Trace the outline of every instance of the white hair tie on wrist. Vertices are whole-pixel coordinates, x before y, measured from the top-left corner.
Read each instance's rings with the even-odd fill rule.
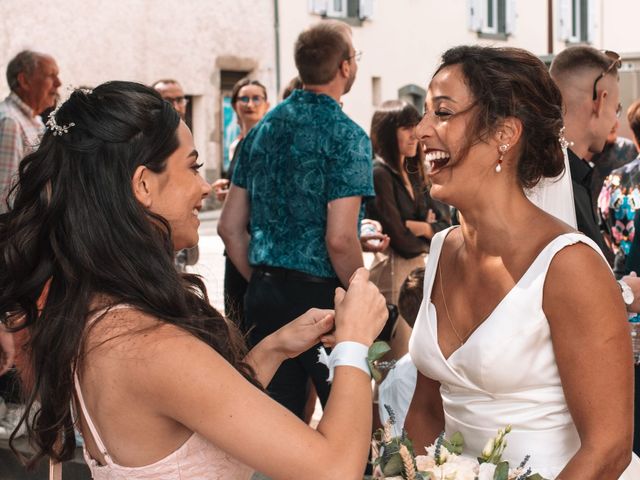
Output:
[[[360,369],[370,376],[372,375],[369,367],[368,358],[369,347],[361,343],[350,341],[344,341],[335,345],[330,355],[328,355],[324,347],[320,346],[318,350],[318,362],[326,365],[329,370],[329,376],[326,382],[331,383],[333,379],[335,366],[351,366]]]

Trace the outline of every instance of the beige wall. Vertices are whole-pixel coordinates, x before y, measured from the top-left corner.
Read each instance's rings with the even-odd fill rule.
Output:
[[[524,48],[540,56],[549,56],[549,0],[519,0],[515,2],[517,14],[514,31],[507,39],[483,38],[468,28],[468,2],[464,0],[377,0],[374,5],[374,17],[353,28],[354,46],[365,53],[359,65],[358,77],[351,92],[344,97],[344,110],[367,131],[375,106],[371,77],[379,77],[380,100],[397,98],[399,88],[408,84],[415,84],[425,88],[443,52],[450,47],[461,44],[506,45]],[[595,0],[594,4],[596,9],[596,21],[594,46],[618,51],[629,56],[631,52],[640,52],[640,37],[633,35],[635,20],[640,17],[640,1],[634,0]],[[301,0],[280,0],[281,34],[281,63],[283,83],[296,74],[293,58],[293,44],[298,33],[307,26],[321,19],[318,15],[309,14],[308,2]],[[552,0],[552,49],[555,54],[569,45],[558,39],[558,0]],[[635,80],[623,82],[623,100],[628,104],[636,89]]]
[[[182,82],[188,94],[194,95],[194,136],[205,161],[207,178],[218,177],[220,162],[220,69],[248,70],[268,87],[270,98],[276,97],[276,72],[273,0],[184,0],[180,2],[165,0],[63,0],[56,2],[29,0],[0,0],[0,70],[4,72],[9,59],[21,49],[28,48],[50,53],[58,60],[64,85],[94,85],[110,79],[126,79],[149,83],[161,77],[174,77]],[[505,40],[481,38],[468,28],[468,0],[375,0],[373,18],[353,27],[354,44],[365,53],[359,65],[358,78],[351,93],[344,97],[345,111],[368,131],[374,108],[372,77],[379,78],[380,100],[397,98],[399,88],[410,83],[425,88],[442,52],[451,46],[471,43],[520,46],[538,55],[548,54],[548,0],[516,0],[517,15],[514,33]],[[613,49],[635,59],[626,66],[629,77],[623,81],[625,107],[640,91],[640,36],[634,35],[636,18],[640,18],[640,0],[594,0],[598,10],[595,47]],[[293,44],[300,31],[321,18],[308,12],[308,0],[279,0],[281,89],[296,72],[293,59]],[[559,0],[553,0],[553,49],[557,53],[567,44],[558,40],[556,25]],[[0,95],[4,96],[9,88],[0,79]]]
[[[219,82],[221,69],[250,70],[267,85],[270,94],[275,94],[275,49],[273,39],[273,3],[266,0],[184,0],[179,2],[166,0],[63,0],[56,2],[44,2],[37,0],[1,0],[0,5],[0,70],[5,73],[8,60],[20,50],[27,48],[48,53],[54,56],[59,63],[63,97],[67,85],[95,85],[111,79],[131,80],[149,84],[162,77],[174,77],[182,83],[187,94],[195,95],[193,108],[194,134],[197,146],[206,162],[207,177],[217,177],[220,160],[219,132],[220,116]],[[0,93],[3,97],[9,92],[5,80],[0,80]]]

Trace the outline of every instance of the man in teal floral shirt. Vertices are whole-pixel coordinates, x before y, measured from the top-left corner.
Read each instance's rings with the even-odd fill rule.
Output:
[[[250,343],[254,344],[311,308],[333,308],[335,287],[347,285],[353,272],[363,265],[358,233],[362,211],[362,199],[374,195],[370,141],[366,133],[343,112],[340,103],[341,96],[349,91],[355,79],[359,54],[353,48],[350,28],[343,22],[325,20],[301,33],[295,44],[295,60],[304,89],[295,91],[249,132],[237,154],[238,159],[227,200],[218,227],[229,256],[240,272],[250,281],[245,299],[246,322],[251,328]],[[315,347],[296,358],[284,362],[267,388],[272,397],[302,418],[307,394],[307,381],[311,376],[323,406],[328,396],[327,368],[317,363],[317,352]]]

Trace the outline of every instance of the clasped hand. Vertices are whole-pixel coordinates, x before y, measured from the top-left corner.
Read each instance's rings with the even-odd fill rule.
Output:
[[[388,314],[384,298],[374,284],[369,281],[369,272],[364,268],[359,268],[352,277],[347,291],[341,288],[336,289],[335,300],[336,310],[312,308],[275,332],[273,340],[279,351],[288,358],[293,358],[319,343],[323,343],[326,347],[332,347],[339,341],[356,341],[369,346],[377,338],[387,319]]]

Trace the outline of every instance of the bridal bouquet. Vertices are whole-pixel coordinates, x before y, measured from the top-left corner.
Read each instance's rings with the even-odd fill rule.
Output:
[[[457,431],[450,439],[444,439],[444,431],[438,438],[435,443],[426,448],[426,455],[415,455],[412,443],[403,429],[401,437],[391,437],[391,427],[395,422],[394,414],[389,407],[385,405],[389,413],[389,419],[383,429],[379,429],[374,435],[372,442],[372,461],[374,468],[373,479],[402,480],[546,480],[538,474],[533,473],[527,465],[530,457],[526,456],[517,467],[513,468],[501,458],[506,446],[505,437],[511,430],[510,426],[499,430],[496,436],[488,441],[480,455],[475,459],[461,455],[464,447],[463,435]]]

